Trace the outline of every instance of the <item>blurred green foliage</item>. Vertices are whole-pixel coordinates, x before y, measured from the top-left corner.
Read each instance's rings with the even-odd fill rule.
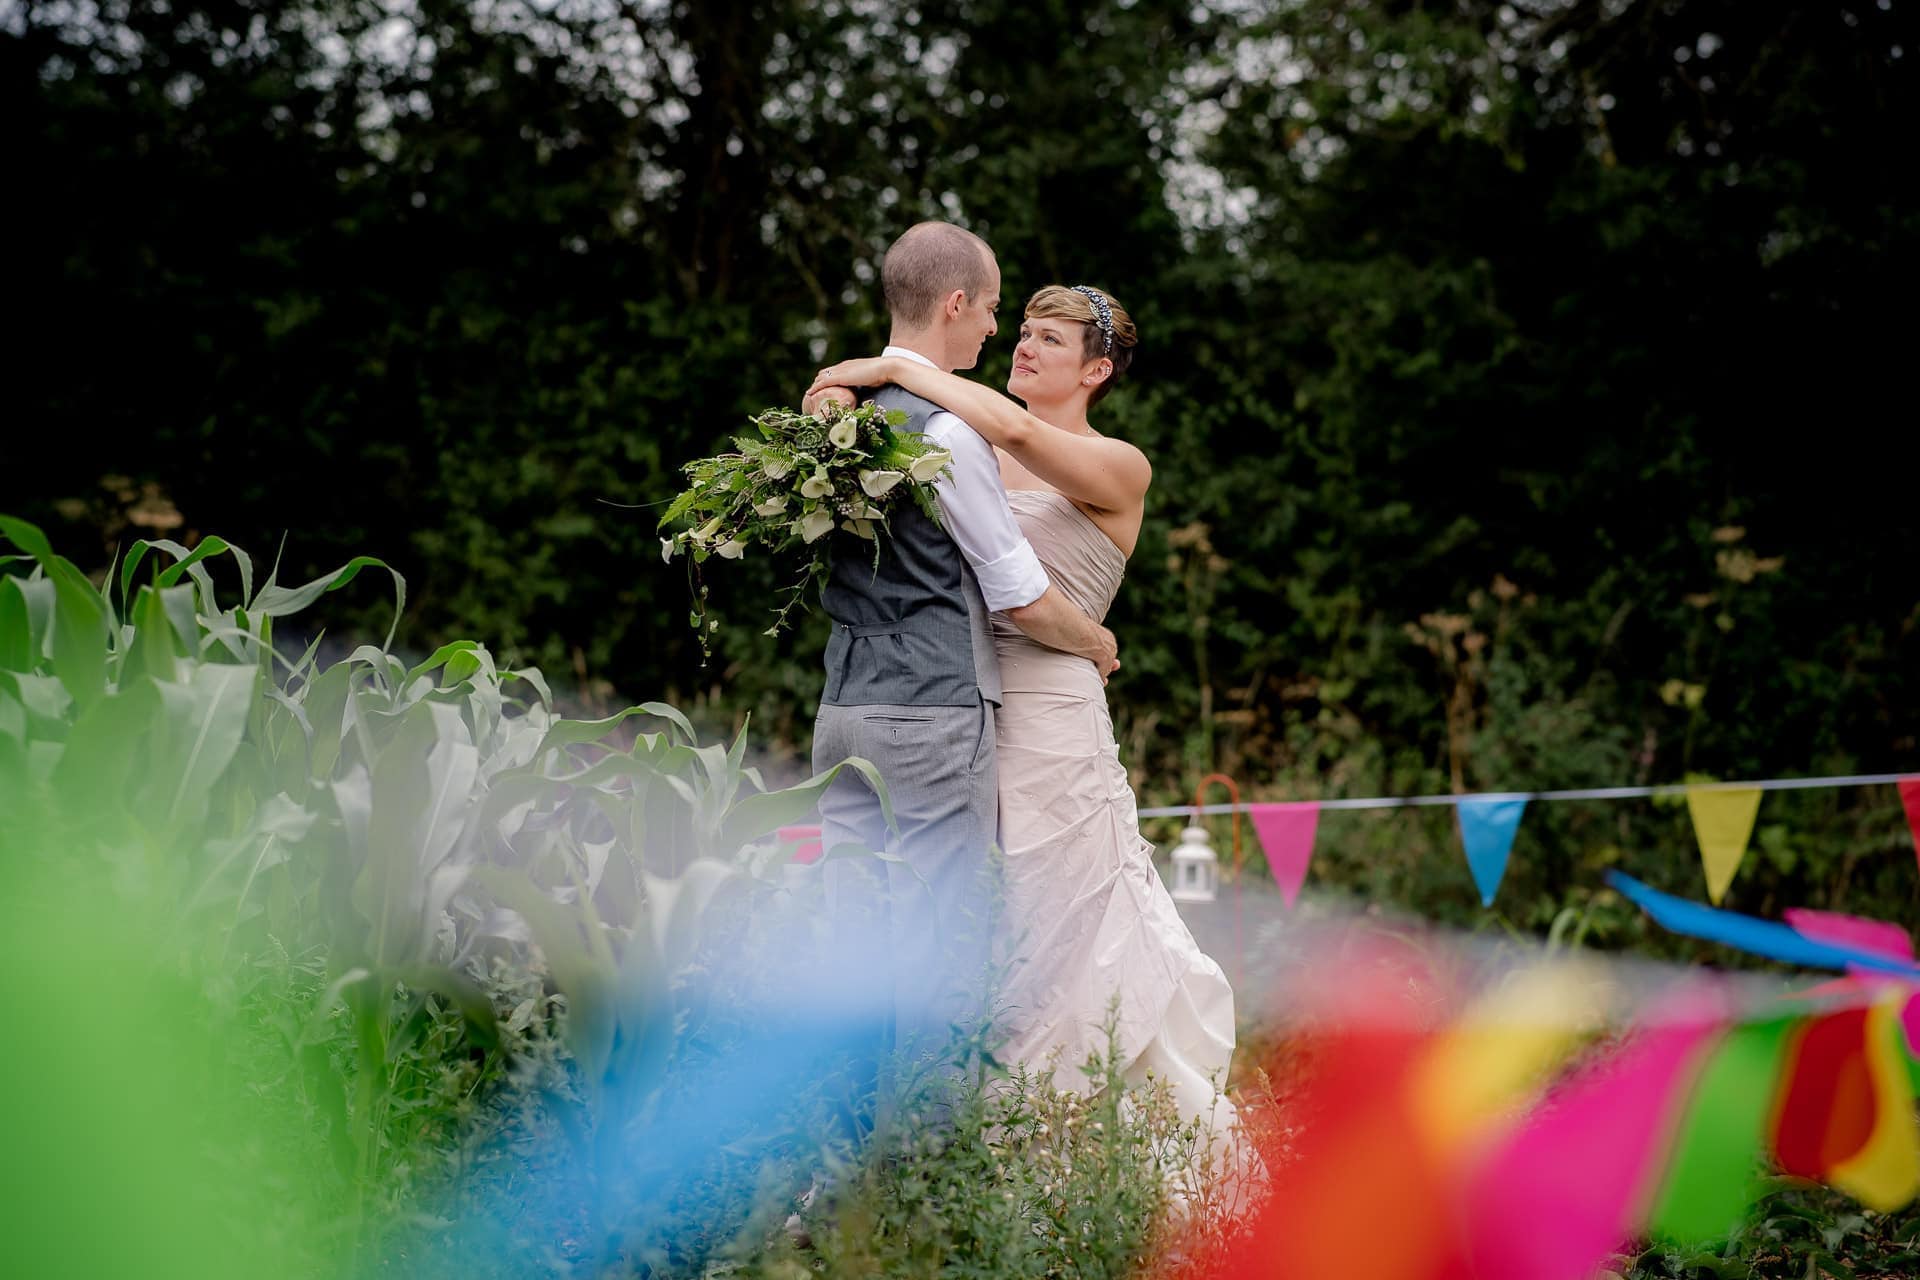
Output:
[[[880,341],[876,264],[891,236],[920,216],[956,216],[997,246],[1010,299],[1063,279],[1109,286],[1141,322],[1144,354],[1102,424],[1142,444],[1157,466],[1148,521],[1114,620],[1126,666],[1113,691],[1123,748],[1146,800],[1173,801],[1212,767],[1273,798],[1916,769],[1920,610],[1903,362],[1920,218],[1884,124],[1916,114],[1912,6],[1613,0],[1609,3],[1095,0],[1084,3],[418,3],[401,12],[369,0],[112,0],[15,6],[0,27],[0,100],[25,129],[16,151],[16,310],[31,318],[14,360],[8,453],[30,441],[36,465],[0,467],[0,506],[33,517],[96,571],[136,533],[222,531],[260,546],[286,535],[290,577],[376,550],[416,584],[403,644],[420,653],[473,633],[570,681],[588,708],[662,696],[729,728],[750,710],[782,762],[802,758],[818,676],[818,622],[776,642],[734,625],[710,670],[684,626],[684,583],[657,560],[650,513],[605,506],[667,499],[678,461],[712,449],[722,422],[795,397],[818,363]],[[1886,790],[1771,796],[1731,905],[1767,914],[1799,902],[1913,918],[1920,897],[1898,808]],[[1592,906],[1597,940],[1628,940],[1639,926],[1590,893],[1608,864],[1685,892],[1698,878],[1679,809],[1618,804],[1534,806],[1497,907],[1518,928]],[[1328,818],[1316,880],[1445,919],[1483,919],[1444,813]],[[716,580],[715,607],[751,622],[772,594],[760,565]],[[1008,369],[1004,336],[981,371],[993,383]]]
[[[679,710],[651,702],[590,722],[557,715],[538,669],[501,670],[474,640],[451,641],[411,668],[373,644],[329,662],[316,641],[295,658],[275,646],[275,626],[371,571],[388,570],[397,614],[405,579],[366,556],[293,587],[222,539],[136,541],[98,588],[31,523],[0,514],[0,545],[14,549],[0,585],[0,956],[31,979],[6,1007],[33,1040],[0,1071],[0,1116],[34,1175],[10,1181],[4,1220],[38,1273],[250,1274],[335,1260],[347,1275],[380,1265],[392,1234],[469,1164],[501,1164],[504,1136],[527,1130],[526,1110],[549,1113],[536,1139],[574,1206],[581,1258],[601,1270],[659,1215],[647,1192],[751,1131],[767,1088],[699,1109],[699,1132],[662,1144],[658,1114],[707,1075],[713,1022],[742,1024],[768,996],[713,975],[821,973],[821,877],[773,833],[805,816],[843,768],[862,773],[889,804],[873,765],[852,759],[792,788],[770,787],[735,743],[702,745]],[[460,1243],[471,1253],[483,1228],[461,1222]]]

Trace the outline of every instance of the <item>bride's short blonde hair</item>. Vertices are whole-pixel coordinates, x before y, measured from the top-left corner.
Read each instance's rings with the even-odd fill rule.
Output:
[[[1108,348],[1098,312],[1088,295],[1075,287],[1051,285],[1038,290],[1028,301],[1024,314],[1028,319],[1060,319],[1080,322],[1084,325],[1083,356],[1090,361],[1106,357],[1112,363],[1112,373],[1089,394],[1090,407],[1104,397],[1122,377],[1130,365],[1138,344],[1138,334],[1134,321],[1120,303],[1104,290],[1093,289],[1106,304],[1112,327],[1112,343]]]

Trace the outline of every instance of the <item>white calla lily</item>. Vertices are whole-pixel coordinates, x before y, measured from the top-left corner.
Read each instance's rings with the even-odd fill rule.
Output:
[[[877,498],[882,496],[898,484],[906,476],[903,472],[892,470],[863,470],[858,473],[859,484],[869,497]]]
[[[662,562],[670,564],[678,548],[677,540],[670,538],[662,538],[661,543]]]
[[[873,522],[867,519],[849,519],[843,523],[843,528],[864,539],[874,540],[876,536],[873,526]]]
[[[827,439],[837,449],[850,449],[857,443],[859,436],[858,425],[854,422],[844,418],[837,422],[828,430]]]
[[[752,507],[755,514],[764,517],[769,517],[781,514],[786,510],[788,500],[783,496],[777,496],[756,504]]]
[[[913,481],[923,483],[933,481],[938,477],[941,471],[951,460],[950,452],[942,450],[934,450],[918,458],[910,465],[909,473]]]
[[[724,516],[716,516],[706,524],[688,534],[689,540],[696,543],[705,544],[713,538],[720,528],[724,521]]]
[[[834,489],[826,469],[822,467],[817,469],[813,475],[802,483],[800,491],[804,498],[820,498],[830,496]]]
[[[834,518],[831,513],[821,509],[815,509],[805,513],[801,518],[792,525],[792,529],[806,543],[812,543],[833,529],[834,525]]]
[[[720,557],[728,559],[741,559],[747,546],[736,538],[730,538],[715,549]]]

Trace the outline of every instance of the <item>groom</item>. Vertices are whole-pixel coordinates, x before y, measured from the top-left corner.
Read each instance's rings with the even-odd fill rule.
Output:
[[[842,772],[820,801],[825,849],[847,842],[892,856],[835,862],[826,868],[829,914],[854,990],[841,995],[885,1008],[890,980],[895,1046],[920,1053],[944,1050],[952,1025],[971,1026],[981,1015],[992,900],[989,849],[998,839],[994,713],[1002,695],[988,616],[998,610],[1035,641],[1089,658],[1104,676],[1117,665],[1115,638],[1055,589],[1009,510],[993,448],[960,418],[893,385],[873,395],[882,407],[906,412],[906,426],[952,454],[951,473],[935,485],[942,519],[936,526],[909,503],[896,504],[875,570],[872,544],[838,532],[822,605],[834,624],[826,652],[826,685],[815,725],[812,762],[818,772],[854,755],[873,761],[886,785],[899,832],[888,830],[876,794],[856,775]],[[888,250],[881,275],[892,327],[886,354],[915,359],[949,372],[975,366],[984,340],[995,333],[1001,273],[986,242],[951,223],[923,222],[908,229]]]

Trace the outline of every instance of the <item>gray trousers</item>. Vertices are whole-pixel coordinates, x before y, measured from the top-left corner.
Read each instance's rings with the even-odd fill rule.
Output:
[[[846,842],[900,857],[900,863],[870,857],[831,862],[824,869],[841,998],[879,1013],[892,1008],[892,1047],[917,1055],[946,1049],[955,1023],[970,1025],[984,1013],[996,894],[990,848],[997,840],[997,788],[994,707],[983,700],[974,706],[822,705],[815,723],[812,763],[818,772],[854,755],[874,763],[888,791],[899,834],[888,831],[877,795],[860,775],[843,770],[819,802],[826,851]]]

